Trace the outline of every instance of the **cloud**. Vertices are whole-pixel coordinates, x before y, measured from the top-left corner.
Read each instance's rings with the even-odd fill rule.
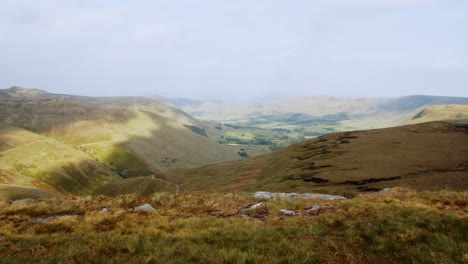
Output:
[[[57,92],[104,95],[119,94],[149,94],[160,93],[176,96],[221,97],[241,94],[256,97],[269,93],[321,93],[338,94],[351,89],[360,94],[375,94],[378,88],[403,93],[411,93],[412,89],[405,81],[417,79],[428,87],[455,79],[459,79],[443,92],[462,95],[461,87],[466,87],[466,65],[468,50],[468,38],[466,31],[468,4],[460,0],[296,0],[286,3],[281,0],[171,1],[145,0],[135,1],[113,0],[47,0],[41,1],[19,0],[0,1],[0,86],[23,85],[47,89]],[[421,73],[431,67],[431,75],[423,78]],[[390,87],[389,80],[400,88]]]

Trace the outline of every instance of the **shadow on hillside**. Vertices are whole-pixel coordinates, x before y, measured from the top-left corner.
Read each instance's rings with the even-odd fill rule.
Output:
[[[3,122],[55,139],[72,147],[69,152],[78,151],[88,156],[77,162],[66,162],[67,157],[71,155],[66,153],[61,157],[64,161],[40,171],[34,170],[34,164],[24,164],[20,162],[13,169],[19,174],[34,178],[52,187],[60,193],[86,194],[109,180],[159,174],[159,172],[176,168],[191,167],[224,160],[237,158],[237,154],[210,140],[196,133],[173,120],[154,113],[132,109],[118,108],[99,108],[86,106],[78,103],[56,99],[45,99],[41,100],[2,100],[0,106],[0,115]],[[43,159],[41,149],[22,154],[32,157],[37,164]]]

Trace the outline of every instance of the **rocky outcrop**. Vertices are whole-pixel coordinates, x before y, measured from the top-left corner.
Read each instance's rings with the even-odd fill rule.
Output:
[[[274,197],[289,198],[305,198],[312,199],[317,198],[315,199],[332,200],[343,200],[348,198],[341,196],[330,195],[324,194],[302,193],[304,194],[292,193],[273,193],[269,192],[259,191],[260,192],[255,192],[253,196],[256,198],[263,199],[273,199]]]

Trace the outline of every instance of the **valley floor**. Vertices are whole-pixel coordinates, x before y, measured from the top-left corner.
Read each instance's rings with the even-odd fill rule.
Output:
[[[54,199],[43,198],[27,204],[0,204],[0,263],[254,263],[468,263],[468,221],[467,192],[440,191],[436,192],[419,192],[397,188],[383,194],[361,195],[349,200],[328,201],[313,199],[276,198],[271,200],[260,200],[247,193],[183,193],[177,196],[170,193],[157,193],[150,197],[128,195],[111,198],[102,196],[84,198]],[[145,203],[151,204],[157,210],[153,212],[136,212],[128,209]],[[286,216],[279,213],[280,209],[293,210],[301,214],[294,216]],[[63,216],[46,223],[37,221],[51,216]],[[264,203],[253,210],[242,210],[260,202]],[[310,213],[307,209],[319,204],[320,210]],[[106,207],[112,214],[100,212]]]

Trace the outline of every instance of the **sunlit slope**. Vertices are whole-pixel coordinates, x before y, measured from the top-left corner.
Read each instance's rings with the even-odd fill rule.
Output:
[[[0,123],[0,184],[2,184],[2,193],[14,195],[16,190],[20,192],[26,192],[26,190],[17,188],[23,187],[36,189],[45,192],[53,194],[64,194],[69,193],[82,194],[89,193],[97,187],[110,181],[120,180],[120,178],[108,168],[96,161],[90,156],[56,140],[36,134],[20,128]],[[8,185],[8,191],[5,185]]]
[[[426,190],[449,188],[465,190],[468,186],[468,121],[458,122],[437,122],[383,129],[330,134],[319,138],[308,140],[273,153],[257,157],[235,161],[219,163],[191,169],[170,171],[160,177],[166,181],[177,184],[184,190],[245,190],[290,191],[303,192],[316,191],[349,195],[353,195],[362,191],[375,191],[388,187],[400,186]]]
[[[403,123],[405,124],[414,124],[433,121],[444,120],[468,119],[468,104],[463,105],[443,105],[431,106],[427,108],[420,112],[409,120]]]
[[[234,151],[212,141],[188,129],[177,121],[154,113],[128,108],[102,108],[92,107],[75,102],[58,99],[15,100],[3,99],[0,104],[0,121],[28,129],[56,139],[69,145],[73,146],[104,163],[123,177],[148,175],[154,172],[163,171],[174,168],[182,168],[238,158],[238,156]]]
[[[136,110],[116,109],[100,109],[93,112],[88,119],[66,124],[52,128],[47,134],[63,141],[77,146],[85,151],[97,156],[101,160],[112,165],[123,163],[120,167],[125,170],[138,169],[138,165],[130,163],[132,155],[147,165],[149,171],[164,171],[175,168],[183,168],[225,160],[239,158],[235,152],[227,148],[189,130],[174,120],[151,113]],[[131,173],[128,175],[146,175],[141,173]]]
[[[117,107],[122,108],[127,108],[133,110],[139,110],[154,113],[164,117],[170,118],[183,125],[200,125],[200,122],[191,116],[179,109],[163,101],[151,98],[139,97],[80,97],[79,101],[83,103],[98,107],[113,108]]]

